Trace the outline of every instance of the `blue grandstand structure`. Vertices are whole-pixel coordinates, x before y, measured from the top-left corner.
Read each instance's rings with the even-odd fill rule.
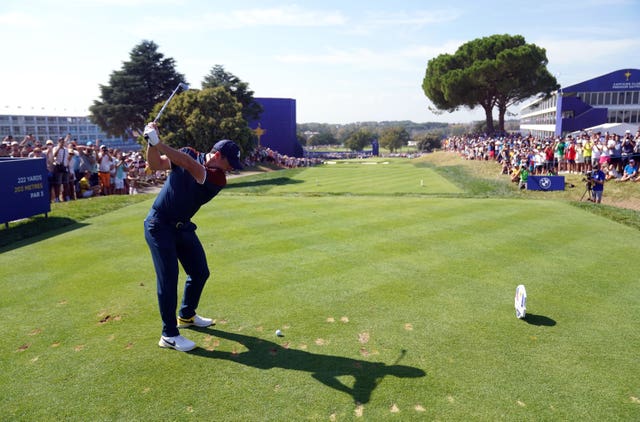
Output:
[[[640,69],[619,69],[592,79],[564,87],[553,93],[547,98],[540,98],[526,105],[521,109],[520,118],[520,132],[530,134],[539,137],[563,136],[569,133],[584,131],[607,131],[615,133],[630,130],[634,132],[640,125]]]

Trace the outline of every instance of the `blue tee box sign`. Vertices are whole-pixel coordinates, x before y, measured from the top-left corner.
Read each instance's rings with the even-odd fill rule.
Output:
[[[529,176],[527,180],[527,190],[538,190],[549,191],[564,190],[565,186],[565,181],[564,176]]]
[[[0,201],[4,204],[0,208],[0,223],[5,223],[39,214],[46,214],[50,212],[50,200],[48,175],[44,158],[1,158],[0,163]]]

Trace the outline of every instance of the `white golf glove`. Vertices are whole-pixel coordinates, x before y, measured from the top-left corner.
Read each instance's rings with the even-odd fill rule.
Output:
[[[153,124],[149,123],[145,127],[143,134],[144,137],[152,147],[159,143],[159,139],[158,134],[156,130],[152,125]]]

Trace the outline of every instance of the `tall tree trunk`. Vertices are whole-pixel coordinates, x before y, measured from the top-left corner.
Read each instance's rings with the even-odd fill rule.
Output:
[[[488,135],[492,135],[495,131],[492,112],[493,106],[491,105],[486,104],[482,104],[482,106],[485,112],[486,120],[486,130]]]
[[[507,109],[506,104],[499,103],[501,104],[498,105],[499,116],[498,119],[499,129],[503,134],[505,131],[505,116]]]

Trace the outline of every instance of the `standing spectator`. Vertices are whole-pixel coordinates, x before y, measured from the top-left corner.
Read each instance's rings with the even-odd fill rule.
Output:
[[[27,134],[20,143],[20,146],[23,147],[31,147],[31,148],[35,146],[35,141],[36,143],[35,136],[34,138],[33,134]]]
[[[554,164],[553,159],[554,161],[554,151],[553,147],[549,141],[547,141],[545,145],[544,154],[545,152],[545,170],[547,173],[553,170]]]
[[[120,152],[118,157],[115,161],[114,193],[120,195],[125,194],[125,176],[127,172],[127,166],[123,152]]]
[[[103,195],[109,195],[111,190],[111,171],[114,166],[113,160],[106,145],[102,145],[100,148],[101,150],[98,156],[99,174],[101,193]]]
[[[595,164],[599,164],[601,155],[602,153],[602,145],[600,140],[596,137],[594,137],[593,139],[592,154],[592,158],[591,167],[592,171],[595,166]]]
[[[615,134],[613,136],[613,142],[610,143],[609,149],[610,163],[614,165],[619,172],[623,170],[622,163],[622,144],[619,135]]]
[[[564,170],[564,157],[565,143],[561,138],[557,138],[554,145],[554,157],[556,161],[556,166],[559,173]]]
[[[575,147],[575,172],[578,173],[583,173],[584,171],[584,161],[585,163],[584,155],[584,151],[582,143],[582,139],[578,139],[576,142]]]
[[[535,174],[543,174],[543,172],[545,165],[545,154],[543,150],[535,150],[534,163],[535,161]]]
[[[576,154],[576,142],[570,135],[566,145],[565,149],[565,155],[569,173],[574,173],[576,169],[576,160],[575,162]]]
[[[600,147],[600,156],[599,160],[600,168],[605,168],[609,166],[608,165],[610,161],[610,150],[608,146],[610,142],[605,140],[605,141],[598,144]]]
[[[28,157],[31,158],[46,158],[45,154],[44,153],[40,147],[35,147],[31,153],[29,153]]]
[[[68,197],[67,192],[65,192],[65,187],[67,186],[69,178],[68,172],[69,158],[70,160],[69,154],[65,145],[66,139],[59,136],[57,145],[54,147],[52,152],[53,156],[53,162],[54,168],[53,172],[54,202],[59,202],[63,194]]]
[[[633,139],[629,130],[627,130],[624,137],[622,141],[621,149],[622,153],[622,166],[626,166],[628,163],[630,158],[632,158],[634,153],[635,143]]]
[[[132,162],[132,165],[130,165],[129,170],[127,176],[127,182],[129,189],[129,193],[130,195],[134,195],[138,193],[138,189],[137,191],[138,186],[137,182],[139,177],[138,174],[138,170],[134,167]]]
[[[584,163],[584,167],[583,172],[587,172],[591,171],[592,167],[592,156],[593,142],[588,135],[583,135],[583,149]]]
[[[80,157],[79,171],[83,176],[87,170],[90,174],[90,182],[92,187],[98,185],[97,158],[94,152],[92,142],[87,142],[86,146],[79,148],[80,152],[79,159]]]
[[[53,175],[54,171],[54,167],[53,148],[54,144],[52,140],[48,139],[45,144],[46,148],[43,152],[45,156],[46,160],[46,164],[48,181],[50,192],[50,202],[55,202],[54,176]]]
[[[634,149],[633,158],[637,160],[640,160],[640,128],[634,140],[635,144]]]
[[[78,176],[80,160],[79,155],[76,149],[71,147],[68,149],[69,157],[68,174],[69,174],[67,186],[65,188],[65,195],[68,199],[74,200],[78,197],[76,195],[77,189],[77,185],[79,181],[79,177]]]
[[[517,174],[519,178],[519,189],[526,189],[527,185],[527,182],[529,174],[529,170],[528,166],[524,163],[520,165],[520,169]]]
[[[10,145],[10,157],[15,158],[19,158],[21,155],[21,149],[18,141],[13,140]]]

